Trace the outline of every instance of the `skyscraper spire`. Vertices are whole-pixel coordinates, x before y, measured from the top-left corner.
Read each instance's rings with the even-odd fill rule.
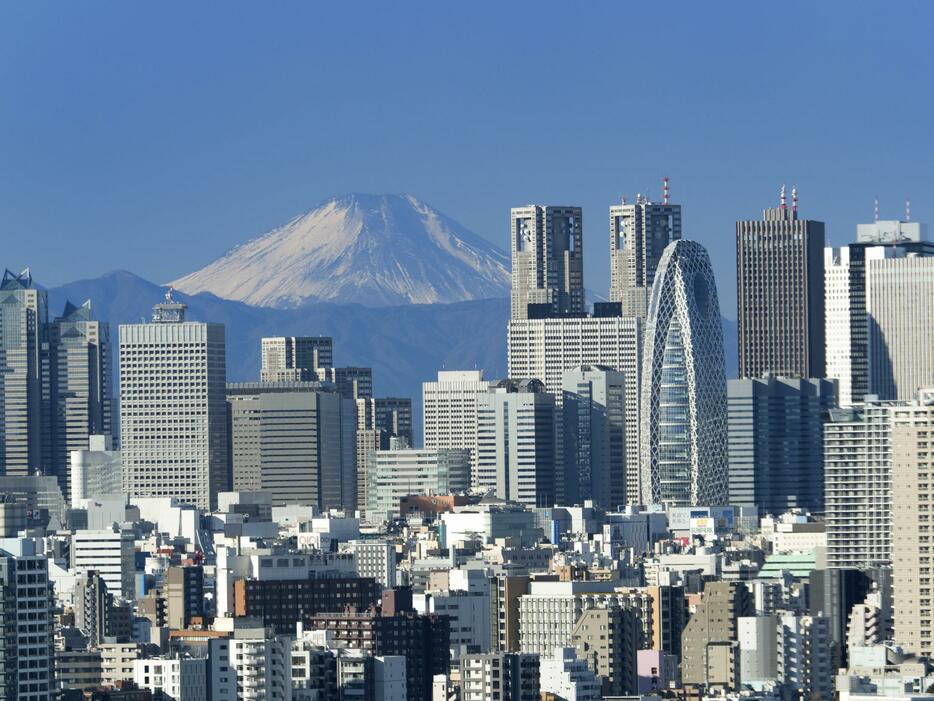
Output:
[[[780,207],[782,211],[786,210],[786,192],[785,185],[783,184],[780,191]]]

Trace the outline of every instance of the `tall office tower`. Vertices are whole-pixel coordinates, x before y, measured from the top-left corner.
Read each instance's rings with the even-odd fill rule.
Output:
[[[95,571],[105,582],[110,593],[117,597],[132,599],[134,595],[134,536],[132,531],[115,528],[102,530],[77,530],[72,538],[72,565],[77,574]]]
[[[538,380],[504,380],[477,398],[477,471],[475,487],[493,492],[497,498],[518,502],[531,507],[542,507],[555,505],[555,476],[557,462],[555,458],[555,397],[545,391],[544,385]]]
[[[121,457],[123,464],[124,492],[131,496],[171,496],[203,508],[215,508],[218,491],[228,491],[226,376],[225,330],[223,324],[186,321],[186,305],[173,302],[170,289],[164,302],[154,306],[151,323],[120,325],[119,332]]]
[[[83,634],[87,638],[89,647],[97,647],[109,635],[108,628],[110,613],[113,606],[113,597],[100,573],[91,570],[80,573],[76,578],[74,586],[74,603],[75,625]]]
[[[478,395],[486,394],[495,382],[484,379],[482,370],[466,370],[462,371],[438,371],[437,381],[423,383],[423,421],[424,447],[429,448],[447,448],[468,449],[471,455],[472,479],[476,479],[477,460],[476,445],[477,435],[476,431],[477,423],[476,412]]]
[[[268,491],[275,506],[290,504],[313,505],[325,510],[332,508],[355,509],[357,504],[356,461],[357,408],[355,402],[316,382],[258,382],[227,384],[227,403],[229,407],[230,463],[234,489],[240,491]]]
[[[373,398],[373,390],[372,369],[364,367],[344,367],[340,368],[328,367],[319,367],[317,371],[317,380],[324,382],[330,382],[335,385],[339,394],[348,399]]]
[[[611,268],[610,301],[620,303],[623,315],[645,318],[657,267],[665,248],[673,241],[681,238],[681,205],[668,204],[668,190],[666,177],[663,202],[659,204],[650,202],[638,195],[634,204],[623,204],[610,206],[610,262]]]
[[[583,313],[585,305],[583,279],[582,214],[581,207],[528,205],[511,209],[512,292],[511,297],[511,319],[522,319]]]
[[[401,437],[411,445],[413,440],[412,431],[412,399],[405,397],[383,397],[374,399],[374,428],[391,437]]]
[[[737,298],[739,373],[740,378],[761,377],[766,373],[790,377],[824,377],[824,223],[798,218],[796,192],[790,210],[786,207],[783,187],[780,208],[765,209],[762,220],[740,221],[736,222]]]
[[[357,413],[357,445],[356,449],[357,499],[357,508],[366,512],[369,491],[368,486],[368,476],[374,451],[388,449],[391,437],[401,439],[406,445],[411,446],[413,441],[412,430],[412,404],[410,398],[388,397],[386,398],[365,398],[356,399]]]
[[[70,303],[66,304],[63,314],[50,324],[53,437],[53,459],[51,468],[59,480],[65,499],[69,500],[70,480],[70,451],[87,450],[90,435],[111,435],[111,381],[109,324],[94,320],[90,301],[86,301],[82,306],[76,307]]]
[[[899,403],[879,401],[872,398],[867,403],[852,408],[831,410],[829,420],[824,426],[824,465],[825,519],[827,538],[827,566],[834,568],[860,568],[888,565],[891,555],[891,491],[892,479],[889,412]]]
[[[0,698],[21,701],[50,701],[56,696],[53,647],[54,637],[53,598],[48,575],[48,558],[43,554],[37,554],[34,539],[5,539],[0,550],[0,628],[4,632],[0,637]]]
[[[836,381],[823,379],[778,378],[770,376],[759,379],[732,379],[727,382],[728,427],[729,504],[739,506],[758,506],[760,513],[779,515],[791,509],[800,508],[815,513],[824,512],[824,480],[823,425],[836,405]]]
[[[717,581],[706,583],[701,600],[682,633],[682,682],[686,685],[716,685],[735,690],[740,681],[736,675],[740,667],[737,659],[738,647],[737,627],[739,618],[754,615],[753,602],[744,583],[738,582]]]
[[[120,451],[113,451],[113,438],[109,435],[91,435],[84,449],[72,451],[70,458],[70,485],[71,507],[81,509],[81,501],[85,499],[99,499],[103,497],[114,497],[122,493],[122,467]]]
[[[496,652],[485,654],[467,654],[460,659],[461,692],[460,697],[462,701],[487,701],[491,699],[500,699],[504,701],[540,701],[541,697],[539,682],[539,655],[513,652]]]
[[[869,329],[866,304],[866,269],[867,251],[872,250],[871,259],[886,259],[915,254],[919,256],[934,256],[934,242],[926,240],[926,226],[917,222],[890,220],[878,220],[870,224],[857,225],[857,243],[837,248],[825,248],[825,338],[826,376],[840,380],[840,406],[849,406],[862,401],[864,395],[871,392],[869,377]]]
[[[661,259],[652,292],[645,332],[641,394],[641,446],[643,503],[675,506],[727,504],[728,478],[726,452],[726,388],[722,333],[716,285],[707,252],[699,243],[681,239],[669,245]]]
[[[626,430],[625,455],[625,503],[639,503],[641,498],[641,479],[639,457],[639,389],[641,364],[642,326],[640,319],[615,315],[602,316],[601,305],[596,305],[596,315],[550,319],[511,320],[508,325],[508,375],[513,378],[526,377],[541,379],[547,392],[554,395],[559,416],[563,398],[563,373],[583,365],[606,366],[623,373],[625,378]],[[556,492],[557,503],[566,503],[563,471],[559,471]]]
[[[934,257],[924,257],[913,254],[895,257],[883,257],[884,248],[871,248],[866,253],[866,306],[869,330],[870,391],[884,399],[908,400],[921,388],[934,386],[934,273]]]
[[[930,510],[934,501],[934,397],[934,388],[918,391],[917,400],[892,410],[892,556],[895,641],[919,655],[929,656],[934,653],[934,609],[931,593],[933,587],[931,537],[934,532]]]
[[[564,374],[562,413],[564,437],[563,441],[566,503],[573,504],[591,500],[600,508],[613,509],[625,504],[626,467],[625,440],[626,401],[625,394],[625,375],[608,367],[587,365],[570,370]]]
[[[18,275],[6,270],[0,283],[0,467],[5,475],[27,475],[49,468],[51,445],[50,389],[48,379],[49,366],[47,329],[47,293],[33,286],[31,272],[27,269]]]
[[[331,337],[263,337],[261,343],[261,381],[266,382],[297,381],[311,381],[317,379],[318,368],[328,368],[333,366],[333,343]]]

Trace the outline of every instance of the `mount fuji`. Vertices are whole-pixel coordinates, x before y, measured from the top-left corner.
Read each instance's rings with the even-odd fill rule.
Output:
[[[412,195],[383,195],[349,194],[326,200],[312,210],[259,237],[238,246],[205,267],[175,280],[171,285],[188,294],[208,292],[220,298],[239,301],[254,306],[292,309],[319,301],[379,307],[409,304],[437,304],[509,296],[510,270],[508,254]]]

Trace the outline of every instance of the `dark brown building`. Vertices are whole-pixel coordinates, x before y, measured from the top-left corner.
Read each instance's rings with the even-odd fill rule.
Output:
[[[239,580],[234,583],[234,612],[236,616],[262,617],[264,626],[271,626],[279,633],[287,634],[294,633],[296,623],[302,621],[307,623],[317,614],[342,612],[350,608],[365,609],[378,604],[383,587],[373,578],[344,577],[337,578],[283,580]]]

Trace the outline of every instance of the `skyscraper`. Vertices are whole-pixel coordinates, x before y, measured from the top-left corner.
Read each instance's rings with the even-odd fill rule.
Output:
[[[308,381],[317,379],[317,368],[327,368],[333,366],[333,343],[331,337],[264,337],[261,342],[261,380],[265,382],[290,381]]]
[[[500,499],[519,502],[531,507],[552,506],[555,502],[555,475],[557,462],[555,458],[555,397],[546,392],[543,383],[533,380],[505,380],[477,398],[477,470],[475,486],[481,489],[490,490]]]
[[[186,321],[186,305],[174,302],[170,290],[164,303],[155,305],[151,323],[121,325],[119,329],[121,450],[123,463],[124,492],[131,496],[173,496],[184,502],[208,509],[216,506],[217,493],[228,489],[227,456],[227,430],[225,330],[222,324]]]
[[[828,420],[830,410],[836,406],[836,383],[832,380],[818,379],[778,378],[770,376],[758,379],[732,379],[727,382],[728,418],[729,504],[740,506],[757,506],[761,513],[779,515],[793,508],[805,509],[813,513],[824,512],[823,424]]]
[[[917,654],[929,656],[934,652],[934,633],[931,623],[934,612],[931,596],[934,579],[932,572],[931,536],[934,532],[929,509],[934,498],[934,464],[931,459],[934,448],[934,388],[917,392],[917,399],[891,410],[892,471],[895,476],[892,481],[892,555],[895,640]]]
[[[69,476],[71,451],[88,450],[90,435],[111,435],[111,370],[109,324],[93,319],[90,300],[78,307],[67,302],[62,316],[50,323],[52,401],[53,459],[52,470],[58,478],[65,498],[69,500],[70,481]]]
[[[798,218],[796,191],[791,209],[786,207],[783,187],[780,207],[765,210],[763,220],[737,221],[736,226],[737,297],[739,372],[741,378],[761,377],[766,373],[788,377],[824,377],[824,223]]]
[[[925,240],[926,228],[922,223],[896,220],[878,220],[870,224],[857,225],[857,242],[838,248],[825,247],[825,340],[826,376],[839,380],[839,401],[841,406],[849,406],[862,402],[864,395],[875,391],[870,389],[869,323],[867,315],[866,296],[867,292],[866,267],[867,255],[874,260],[890,259],[907,255],[934,256],[934,242]],[[880,359],[877,351],[877,364]]]
[[[645,332],[641,394],[641,445],[643,502],[647,504],[663,503],[672,506],[725,504],[727,500],[726,419],[726,389],[722,334],[716,285],[707,252],[699,243],[679,239],[667,247],[660,262],[652,292]]]
[[[876,247],[866,251],[866,308],[868,323],[868,356],[870,371],[870,391],[884,399],[909,400],[920,388],[934,386],[934,280],[934,257],[923,257],[913,253],[899,254],[894,257],[884,255],[886,249]]]
[[[622,204],[610,206],[610,261],[611,269],[610,302],[620,302],[623,315],[645,318],[652,286],[659,261],[665,248],[673,241],[681,238],[681,206],[668,203],[668,190],[666,177],[663,204],[651,203],[640,195],[633,204]]]
[[[330,385],[324,386],[316,382],[256,382],[227,384],[227,401],[229,405],[231,474],[235,490],[261,490],[270,493],[273,505],[299,504],[315,506],[322,509],[337,508],[355,509],[357,504],[357,467],[356,463],[357,407],[353,400],[342,397]]]
[[[511,209],[512,292],[511,319],[584,313],[582,227],[582,211],[580,207],[528,205]]]
[[[33,285],[31,272],[27,269],[18,275],[6,270],[0,283],[0,465],[5,475],[27,475],[50,466],[51,432],[47,314],[47,294]]]
[[[508,325],[508,376],[514,378],[527,377],[541,379],[548,393],[554,395],[559,416],[563,399],[563,378],[566,371],[585,365],[605,366],[624,373],[626,410],[625,485],[614,485],[614,494],[618,496],[620,488],[624,490],[626,503],[639,503],[641,498],[639,447],[639,388],[641,367],[642,325],[638,318],[617,316],[585,316],[543,319],[511,320]],[[556,498],[558,503],[566,503],[563,470],[557,473]]]
[[[422,383],[423,401],[424,447],[429,448],[445,448],[468,449],[471,455],[472,477],[476,477],[477,455],[476,450],[477,398],[488,391],[495,383],[484,378],[482,369],[461,371],[439,371],[436,381]]]
[[[565,467],[566,503],[571,504],[591,500],[601,508],[613,509],[625,504],[626,466],[625,443],[626,414],[625,375],[608,367],[584,365],[564,373],[562,413],[564,437],[563,444],[564,455],[562,463]]]

